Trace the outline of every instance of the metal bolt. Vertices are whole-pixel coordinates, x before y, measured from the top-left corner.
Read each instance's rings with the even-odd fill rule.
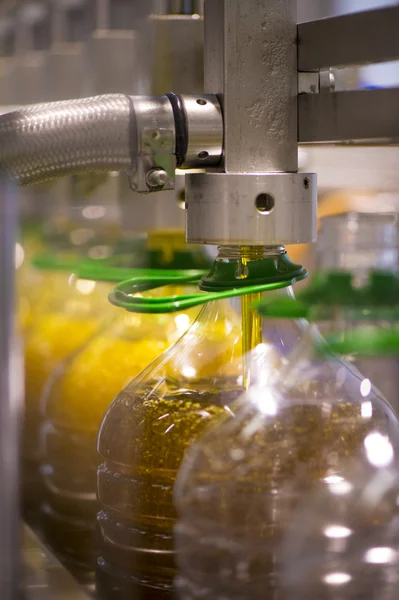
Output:
[[[137,185],[135,181],[134,182],[131,176],[128,176],[129,186],[130,190],[135,191],[137,190]]]
[[[146,181],[149,188],[163,188],[168,180],[168,174],[164,169],[160,168],[154,168],[147,172],[146,177]]]

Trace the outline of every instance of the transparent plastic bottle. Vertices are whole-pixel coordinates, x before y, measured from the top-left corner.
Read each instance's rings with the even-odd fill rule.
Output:
[[[350,273],[356,286],[361,286],[367,281],[370,270],[375,269],[392,273],[399,273],[399,230],[397,214],[390,212],[380,213],[362,212],[358,211],[322,218],[317,247],[317,267],[321,272],[338,270]],[[346,358],[358,368],[364,376],[369,378],[391,404],[396,414],[399,415],[399,356],[358,356],[354,353]],[[340,327],[348,336],[351,329],[357,328],[358,324],[355,320],[351,320],[348,313],[348,319],[340,323]],[[390,325],[381,321],[378,326],[385,327]],[[334,328],[338,325],[332,322]]]
[[[310,493],[302,501],[285,533],[281,546],[281,565],[282,599],[287,600],[294,597],[300,600],[311,598],[322,598],[328,600],[376,599],[393,600],[398,597],[399,585],[399,514],[397,501],[399,492],[398,457],[394,450],[394,441],[374,430],[367,435],[358,455],[337,475],[328,476],[315,483]]]
[[[278,364],[286,348],[300,332],[294,328],[287,332],[283,326],[268,328],[247,307],[261,295],[255,294],[239,301],[216,300],[206,305],[185,335],[118,395],[106,413],[99,432],[98,449],[102,462],[98,471],[98,496],[101,508],[98,516],[99,554],[97,565],[97,590],[101,598],[171,598],[173,594],[173,581],[176,571],[173,543],[173,527],[176,515],[172,498],[174,481],[185,451],[213,419],[231,414],[231,405],[245,388],[250,371],[243,357],[243,348],[262,340],[271,351],[268,367],[272,369]],[[212,280],[219,267],[226,270],[237,286],[252,270],[252,261],[247,251],[230,248],[221,250],[208,280]],[[283,248],[258,250],[254,263],[260,263],[260,272],[264,274],[264,258],[271,264],[274,275],[285,273]],[[269,330],[274,342],[267,342]]]
[[[17,273],[17,300],[22,311],[19,316],[22,333],[27,334],[29,330],[34,324],[36,320],[41,314],[46,312],[49,307],[58,303],[62,304],[65,293],[68,292],[68,280],[71,273],[48,271],[41,271],[28,264],[22,264]]]
[[[58,362],[77,349],[102,327],[108,318],[114,313],[114,309],[107,303],[107,293],[112,287],[108,284],[80,279],[73,275],[67,276],[64,272],[53,277],[53,290],[41,309],[34,313],[32,323],[27,332],[25,339],[25,410],[23,436],[23,503],[27,519],[36,520],[41,499],[41,483],[39,471],[40,451],[40,403],[45,384]]]
[[[41,470],[44,486],[44,494],[41,512],[41,523],[46,540],[58,555],[78,577],[88,579],[95,566],[95,531],[97,510],[96,487],[96,473],[98,462],[96,447],[97,432],[103,416],[116,394],[185,332],[198,311],[192,309],[185,313],[158,315],[134,314],[120,311],[114,322],[104,328],[93,337],[78,351],[61,363],[51,377],[42,401],[43,414],[42,435],[42,465]]]
[[[94,565],[94,529],[97,511],[95,474],[98,463],[96,451],[96,435],[104,412],[120,389],[132,379],[184,332],[197,314],[198,309],[172,315],[134,315],[119,311],[109,305],[105,291],[102,301],[114,312],[114,320],[97,331],[60,363],[47,381],[41,401],[42,409],[42,480],[44,484],[40,524],[48,541],[59,556],[78,577],[87,580],[92,576]],[[107,250],[106,258],[93,260],[91,251],[95,246],[86,248],[87,259],[78,263],[77,274],[96,282],[100,290],[105,290],[100,282],[101,278],[127,279],[136,267],[150,267],[171,270],[178,268],[195,269],[210,265],[202,247],[189,247],[185,244],[183,231],[155,229],[144,234],[134,234],[120,239],[115,246],[108,241],[102,250]],[[44,256],[44,264],[51,264],[50,257]],[[165,293],[179,293],[180,289],[174,288]],[[155,291],[151,295],[160,295]]]
[[[302,502],[319,482],[337,480],[372,436],[390,437],[393,453],[399,451],[399,432],[398,423],[389,406],[368,380],[366,389],[363,376],[352,366],[334,355],[321,353],[322,341],[314,326],[308,326],[302,342],[274,376],[264,378],[269,366],[269,356],[259,348],[253,353],[255,382],[238,401],[231,406],[231,414],[206,432],[187,452],[176,483],[175,500],[179,518],[175,531],[175,540],[179,570],[177,585],[180,597],[185,600],[216,600],[224,598],[245,600],[280,599],[283,590],[281,552],[282,541]],[[323,595],[305,597],[323,599]]]
[[[36,222],[30,223],[22,224],[19,237],[15,249],[16,284],[17,288],[17,299],[22,310],[20,321],[22,332],[30,325],[31,309],[31,289],[37,284],[38,276],[31,267],[31,263],[32,259],[38,252],[42,251],[43,245],[40,226]]]
[[[332,186],[327,194],[319,187],[318,216],[319,229],[323,229],[325,222],[330,222],[330,217],[337,217],[336,223],[343,222],[347,215],[354,213],[368,214],[371,216],[376,213],[393,214],[397,213],[399,208],[399,195],[395,193],[380,192],[372,188],[364,189],[353,187],[344,188],[331,193]],[[318,237],[318,244],[296,245],[289,248],[292,258],[306,265],[310,273],[314,271],[319,259],[320,237]],[[330,156],[325,165],[331,173],[331,182],[333,179],[332,173],[338,168],[332,165]],[[332,252],[340,253],[343,249],[331,247]],[[348,231],[342,239],[344,244],[348,242]],[[354,172],[360,173],[361,169],[355,167]],[[368,241],[373,245],[373,241],[371,237]]]

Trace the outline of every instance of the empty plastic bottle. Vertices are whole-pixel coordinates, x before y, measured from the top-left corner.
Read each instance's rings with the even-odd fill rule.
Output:
[[[282,543],[302,504],[320,481],[338,481],[353,459],[372,439],[390,440],[392,454],[399,451],[399,430],[397,420],[381,395],[355,368],[335,355],[327,353],[318,331],[309,325],[302,342],[275,375],[266,377],[269,367],[269,354],[260,347],[253,353],[255,381],[238,401],[230,405],[230,415],[209,429],[187,452],[176,483],[175,500],[179,518],[175,531],[175,540],[179,570],[177,585],[180,598],[184,600],[234,600],[280,599],[284,590],[282,576],[284,562],[281,556]],[[322,599],[329,596],[309,594],[301,597]]]

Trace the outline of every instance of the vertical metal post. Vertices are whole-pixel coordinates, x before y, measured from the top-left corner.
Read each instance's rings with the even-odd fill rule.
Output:
[[[246,173],[261,172],[297,172],[297,92],[296,29],[297,21],[296,0],[205,0],[205,92],[219,95],[223,106],[225,129],[225,172]]]
[[[184,0],[170,0],[169,5],[169,11],[167,11],[171,14],[184,14]]]
[[[17,341],[15,325],[15,295],[14,290],[17,205],[17,190],[8,182],[0,179],[0,280],[1,284],[0,295],[0,479],[1,483],[0,506],[0,600],[16,600],[20,584],[19,569],[19,455],[20,427],[22,400],[22,365],[20,349]]]
[[[203,14],[204,10],[204,0],[193,0],[192,4],[193,6],[192,12],[198,14]]]
[[[168,0],[153,0],[152,5],[153,14],[167,14],[168,10],[169,3]]]

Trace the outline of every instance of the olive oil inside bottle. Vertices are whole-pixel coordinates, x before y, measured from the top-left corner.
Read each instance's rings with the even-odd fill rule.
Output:
[[[108,600],[130,598],[134,592],[138,598],[171,598],[176,570],[172,535],[176,517],[173,501],[173,488],[176,476],[186,448],[198,438],[211,421],[230,413],[229,405],[242,393],[244,388],[236,386],[234,380],[217,381],[217,389],[211,380],[197,382],[195,391],[180,388],[163,397],[159,397],[151,384],[131,395],[126,389],[116,401],[123,405],[128,402],[131,408],[130,416],[121,423],[115,405],[99,450],[104,460],[98,471],[98,494],[102,509],[98,518],[100,549],[100,557],[98,561],[97,585],[102,596]],[[119,447],[115,439],[103,441],[112,430],[123,440]],[[130,444],[125,446],[126,437],[121,429],[129,431]]]

